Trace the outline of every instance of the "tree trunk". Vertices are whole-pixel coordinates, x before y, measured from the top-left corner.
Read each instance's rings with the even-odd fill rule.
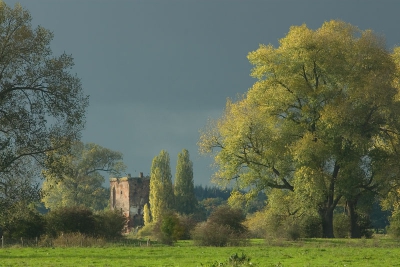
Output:
[[[360,228],[358,224],[358,216],[356,211],[357,201],[358,200],[347,200],[347,212],[350,219],[350,232],[349,234],[350,238],[361,238]]]
[[[335,163],[335,165],[328,190],[326,201],[326,202],[319,207],[319,211],[318,212],[321,218],[322,222],[322,232],[323,238],[334,238],[333,225],[333,211],[337,204],[341,198],[341,195],[335,197],[335,183],[338,176],[339,169],[340,169],[339,165]]]
[[[319,210],[319,214],[322,220],[322,237],[325,238],[334,238],[333,227],[333,210],[332,208],[328,208],[326,209],[321,209]]]

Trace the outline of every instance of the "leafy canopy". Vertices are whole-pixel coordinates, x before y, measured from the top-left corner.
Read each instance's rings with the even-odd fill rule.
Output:
[[[218,170],[214,176],[216,182],[224,184],[236,179],[241,188],[250,188],[250,193],[272,188],[294,191],[296,195],[295,199],[309,208],[315,208],[323,216],[331,213],[341,198],[354,199],[368,191],[376,192],[398,177],[398,169],[396,161],[399,142],[399,49],[390,52],[386,49],[384,39],[369,30],[363,31],[343,21],[328,21],[315,31],[304,25],[291,27],[287,36],[281,39],[277,48],[270,45],[262,45],[256,50],[248,54],[248,58],[253,67],[250,75],[257,80],[244,96],[236,102],[228,101],[223,115],[219,120],[211,121],[201,135],[199,143],[201,152],[213,154]]]
[[[172,178],[170,166],[170,158],[168,152],[164,150],[161,150],[158,156],[154,157],[152,163],[151,169],[150,186],[150,192],[149,197],[151,216],[153,222],[158,222],[161,220],[163,213],[167,212],[173,209],[174,203],[174,194],[172,184]]]
[[[50,47],[50,43],[53,37],[52,32],[40,26],[32,27],[30,13],[17,3],[14,8],[7,6],[5,2],[0,0],[0,211],[0,216],[11,206],[21,201],[28,203],[39,200],[40,193],[37,179],[46,157],[44,153],[63,147],[67,147],[74,141],[80,138],[80,133],[84,126],[86,109],[88,105],[88,97],[83,92],[80,79],[70,71],[74,65],[72,55],[64,54],[54,56]]]
[[[42,171],[45,178],[43,185],[44,195],[42,199],[47,208],[51,208],[68,207],[82,205],[95,210],[100,210],[107,206],[109,199],[108,194],[108,190],[102,186],[105,180],[103,173],[118,176],[126,168],[122,160],[123,157],[121,153],[105,148],[93,143],[84,144],[80,142],[76,142],[73,146],[69,154],[67,154],[63,151],[52,151],[47,153],[46,165],[48,168]]]
[[[190,159],[188,150],[184,149],[178,154],[178,158],[176,168],[174,189],[175,201],[175,208],[179,213],[186,214],[191,214],[195,212],[197,204],[197,200],[195,196],[194,190],[193,169],[193,163]]]

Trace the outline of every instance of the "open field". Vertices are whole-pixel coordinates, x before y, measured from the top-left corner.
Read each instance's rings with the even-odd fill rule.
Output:
[[[180,241],[174,247],[156,246],[147,247],[131,246],[109,246],[93,248],[68,247],[46,248],[37,247],[29,248],[6,248],[0,249],[0,266],[137,266],[210,266],[218,262],[226,262],[229,257],[235,253],[239,255],[243,253],[251,259],[255,266],[400,266],[400,242],[388,239],[355,240],[343,239],[324,240],[320,239],[311,239],[294,242],[278,241],[267,243],[262,240],[252,240],[248,247],[224,247],[220,248],[210,247],[196,247],[189,241]]]

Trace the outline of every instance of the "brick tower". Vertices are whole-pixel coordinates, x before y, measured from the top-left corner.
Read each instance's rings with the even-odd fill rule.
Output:
[[[111,192],[110,197],[110,204],[111,210],[120,210],[128,219],[128,228],[143,226],[144,222],[143,217],[144,204],[149,203],[150,177],[144,177],[142,171],[139,177],[130,177],[130,174],[126,177],[118,178],[110,178],[110,188]]]

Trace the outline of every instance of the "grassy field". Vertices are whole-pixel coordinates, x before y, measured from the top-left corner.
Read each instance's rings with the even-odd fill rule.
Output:
[[[252,240],[248,246],[242,247],[224,247],[220,248],[210,247],[195,247],[188,241],[180,241],[174,247],[158,246],[109,246],[93,248],[75,247],[39,248],[6,248],[0,249],[0,266],[136,266],[218,266],[217,263],[226,262],[230,256],[236,253],[240,256],[242,253],[249,257],[254,266],[400,266],[400,242],[388,239],[363,239],[359,240],[339,239],[326,240],[318,239],[310,239],[295,242],[277,241],[267,243],[263,240]]]

